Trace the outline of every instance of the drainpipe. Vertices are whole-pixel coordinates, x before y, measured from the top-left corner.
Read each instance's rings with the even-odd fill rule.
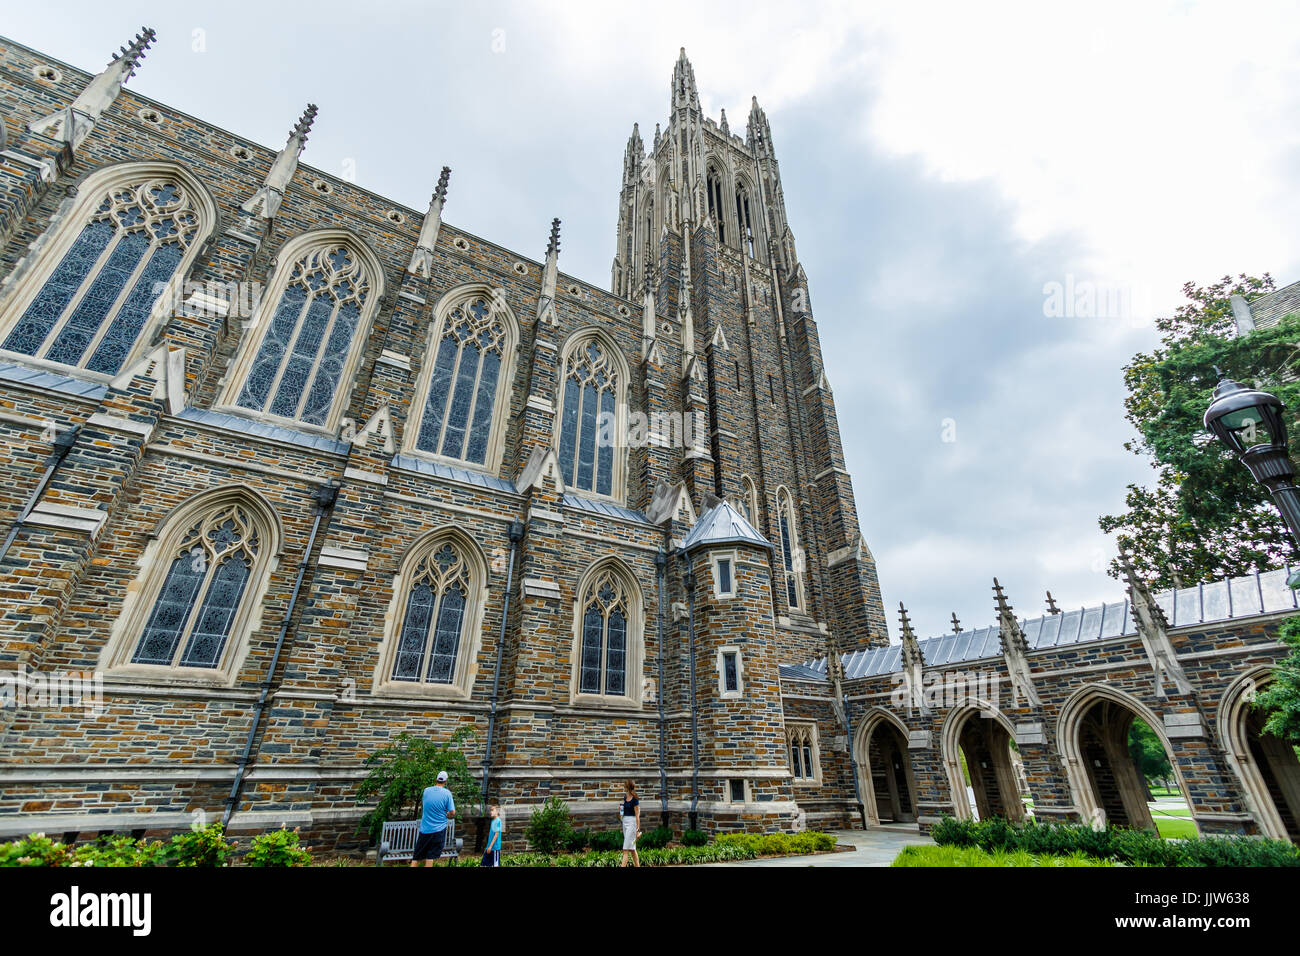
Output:
[[[505,639],[512,592],[513,571],[520,542],[524,534],[524,525],[516,520],[509,526],[508,535],[511,545],[508,565],[504,604],[497,643],[492,697],[490,707],[483,763],[481,800],[485,814],[488,795],[495,722],[499,699],[499,685]]]
[[[0,548],[0,562],[3,562],[12,543],[34,507],[44,492],[53,476],[76,442],[80,426],[74,426],[57,434],[53,442],[53,448],[46,460],[46,467],[37,484],[28,498]]]
[[[668,794],[666,772],[666,730],[663,699],[664,695],[664,599],[667,556],[664,550],[660,548],[655,557],[658,599],[657,618],[658,667],[657,701],[658,707],[659,751],[659,770],[661,790],[661,825],[665,828],[669,826]]]
[[[228,826],[238,804],[241,788],[253,746],[277,671],[278,664],[295,609],[320,526],[324,517],[334,506],[339,488],[338,484],[319,485],[314,495],[316,507],[313,523],[307,546],[299,563],[292,593],[278,634],[274,652],[265,677],[242,754],[237,763],[237,771],[222,819],[223,827]]]
[[[685,564],[683,575],[683,584],[687,592],[688,604],[688,624],[689,646],[692,770],[692,795],[689,815],[690,829],[698,829],[699,764],[698,743],[698,721],[696,687],[696,658],[695,651],[694,598],[695,575],[689,564],[689,556],[683,553],[682,559]]]

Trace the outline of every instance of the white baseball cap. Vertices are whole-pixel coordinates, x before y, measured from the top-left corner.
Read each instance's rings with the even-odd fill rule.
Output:
[[[438,782],[444,782],[448,780],[448,775],[446,771],[440,771],[436,778]]]

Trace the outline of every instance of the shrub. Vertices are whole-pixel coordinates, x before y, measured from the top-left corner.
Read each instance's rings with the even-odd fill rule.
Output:
[[[280,830],[259,835],[253,839],[251,847],[243,859],[246,865],[254,867],[285,867],[311,865],[312,859],[310,851],[300,846],[298,830],[291,831],[281,828]]]
[[[653,849],[659,849],[667,846],[671,841],[674,834],[671,828],[661,826],[642,834],[636,841],[638,851]]]
[[[989,852],[973,846],[961,847],[949,844],[944,846],[905,846],[892,863],[892,867],[1112,867],[1116,865],[1113,861],[1095,859],[1081,853],[1064,856],[1049,854],[1035,854],[1025,850],[1006,851],[1000,850]]]
[[[709,840],[708,836],[704,831],[687,829],[683,834],[682,839],[682,845],[689,847],[704,846],[708,844]]]
[[[17,867],[68,866],[76,862],[72,849],[60,842],[47,838],[43,833],[35,833],[21,840],[0,844],[0,867]]]
[[[476,815],[480,794],[461,746],[476,735],[471,727],[462,727],[441,744],[403,732],[391,744],[370,755],[365,762],[371,769],[358,788],[358,799],[379,798],[376,807],[364,815],[361,824],[377,843],[384,822],[415,819],[421,815],[423,791],[436,783],[437,772],[446,771],[449,776],[447,785],[457,806],[458,816],[466,818]]]
[[[641,865],[652,867],[752,859],[758,855],[751,849],[742,845],[715,845],[650,849],[640,853]],[[622,852],[594,850],[579,854],[550,855],[533,853],[502,855],[501,865],[507,867],[616,867],[621,864]],[[475,858],[465,858],[456,863],[460,866],[478,866],[481,862]]]
[[[530,845],[538,852],[548,854],[553,853],[566,843],[572,832],[571,815],[565,803],[557,796],[552,796],[540,807],[533,811],[526,829],[526,835]]]
[[[757,856],[788,855],[796,855],[826,851],[834,848],[837,840],[833,836],[815,831],[808,831],[795,834],[778,833],[768,834],[753,834],[743,833],[723,834],[716,837],[714,845],[741,846],[751,849]]]
[[[620,850],[623,844],[623,834],[621,830],[608,830],[591,834],[590,844],[591,850],[604,851]]]
[[[167,862],[178,867],[219,867],[227,864],[231,851],[231,845],[225,841],[223,824],[218,822],[174,836],[163,850]]]
[[[592,834],[590,829],[572,829],[569,835],[562,845],[564,850],[570,853],[580,853],[587,849],[591,844],[592,840]]]
[[[126,835],[110,835],[101,837],[93,843],[76,849],[75,854],[83,866],[106,867],[152,867],[166,864],[167,845],[159,841],[149,842],[142,840],[137,841]]]

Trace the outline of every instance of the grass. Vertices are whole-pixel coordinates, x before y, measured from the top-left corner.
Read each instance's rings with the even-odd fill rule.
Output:
[[[1082,853],[1066,855],[1035,854],[1025,851],[997,851],[989,852],[973,847],[939,846],[906,846],[890,866],[898,867],[1112,867],[1116,865],[1113,861],[1091,858]]]
[[[1153,798],[1170,797],[1181,797],[1183,796],[1180,790],[1172,788],[1153,787],[1150,787],[1150,792]]]
[[[1197,834],[1196,826],[1188,816],[1169,816],[1156,813],[1152,815],[1160,836],[1169,839],[1176,839],[1195,838]]]

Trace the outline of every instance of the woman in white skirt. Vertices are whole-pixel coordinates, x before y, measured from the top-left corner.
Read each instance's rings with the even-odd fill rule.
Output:
[[[631,780],[627,780],[625,784],[625,794],[620,806],[620,811],[623,833],[623,852],[621,866],[627,866],[629,852],[632,857],[634,866],[639,867],[639,858],[636,841],[640,833],[640,812],[635,783]]]

